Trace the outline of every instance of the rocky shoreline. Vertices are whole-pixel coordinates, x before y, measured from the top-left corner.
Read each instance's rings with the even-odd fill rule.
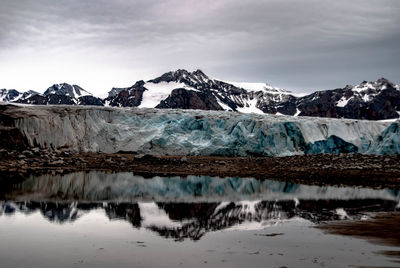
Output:
[[[147,177],[160,176],[173,176],[204,175],[224,177],[250,177],[261,179],[281,180],[297,183],[323,185],[349,185],[364,186],[376,188],[400,188],[400,156],[381,156],[354,154],[344,154],[336,155],[326,154],[280,157],[231,157],[209,156],[163,156],[122,153],[109,154],[103,153],[73,153],[69,151],[55,150],[44,150],[37,148],[21,151],[0,149],[0,179],[18,178],[25,178],[32,174],[56,173],[61,174],[80,171],[100,170],[110,172],[130,172]]]
[[[384,212],[372,214],[372,218],[367,221],[363,220],[353,221],[340,221],[328,222],[316,226],[316,228],[320,229],[327,234],[332,234],[353,237],[366,240],[374,244],[395,247],[395,250],[390,250],[378,251],[377,254],[382,254],[391,258],[393,263],[400,263],[400,251],[396,249],[400,246],[400,227],[398,223],[400,219],[400,213],[396,211],[397,212],[385,213]]]

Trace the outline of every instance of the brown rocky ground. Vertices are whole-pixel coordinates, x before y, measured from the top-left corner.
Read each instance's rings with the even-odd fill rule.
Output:
[[[377,244],[395,247],[400,247],[400,212],[394,212],[392,213],[379,213],[374,215],[371,220],[365,221],[347,221],[331,222],[324,224],[318,225],[315,227],[322,230],[326,233],[347,236],[351,236],[367,240],[373,243],[377,243]],[[388,251],[380,251],[376,253],[385,255],[393,259],[393,262],[400,263],[400,250],[392,250]]]
[[[374,215],[371,219],[367,221],[363,220],[359,221],[347,221],[331,222],[324,224],[318,225],[316,228],[323,230],[328,233],[334,234],[345,235],[349,235],[371,240],[375,243],[387,245],[400,247],[400,212],[395,212],[391,213],[378,213]],[[400,253],[398,256],[400,257]]]
[[[66,151],[50,150],[41,150],[36,147],[25,151],[0,150],[0,178],[24,177],[30,174],[38,174],[51,172],[60,173],[65,173],[77,171],[102,170],[112,172],[127,171],[148,177],[159,175],[169,176],[204,175],[227,177],[251,177],[262,179],[284,180],[299,183],[325,185],[357,185],[378,188],[400,188],[400,156],[373,156],[349,154],[341,155],[315,155],[280,157],[227,157],[205,156],[162,156],[140,155],[125,153],[116,154],[94,153],[80,153],[76,154]]]

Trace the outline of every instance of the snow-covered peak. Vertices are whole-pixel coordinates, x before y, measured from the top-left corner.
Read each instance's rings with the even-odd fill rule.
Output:
[[[83,96],[91,96],[93,95],[80,87],[76,85],[72,85],[65,83],[61,83],[63,84],[55,84],[47,89],[44,93],[45,96],[52,94],[59,95],[65,95],[70,97],[76,99]]]
[[[9,90],[5,89],[0,89],[0,101],[5,102],[14,102],[26,99],[35,95],[38,95],[39,93],[35,91],[31,90],[29,90],[25,92],[20,92],[14,89]]]
[[[384,90],[391,87],[392,88],[396,88],[394,89],[400,90],[400,87],[397,85],[384,78],[381,78],[374,82],[370,82],[364,81],[358,85],[357,85],[352,88],[352,91],[360,93],[362,92],[371,91],[379,91]]]
[[[249,83],[233,82],[227,81],[211,78],[202,71],[198,69],[198,70],[191,72],[183,69],[179,69],[179,70],[168,72],[157,78],[147,82],[157,83],[166,82],[173,82],[182,83],[187,86],[201,90],[204,89],[209,89],[213,91],[226,92],[234,90],[237,94],[238,93],[260,92],[273,94],[294,95],[299,95],[293,93],[290,91],[276,87],[274,87],[266,83]]]
[[[191,73],[191,76],[198,81],[207,82],[211,79],[206,75],[199,69],[197,69],[197,70]]]
[[[266,93],[277,94],[284,94],[290,95],[294,94],[290,91],[276,87],[274,87],[266,83],[257,83],[239,82],[227,82],[237,87],[242,88],[248,91],[256,92],[261,91]]]
[[[383,91],[392,88],[400,91],[400,87],[397,85],[384,78],[381,78],[376,81],[372,82],[364,81],[358,85],[357,85],[353,87],[348,87],[344,88],[346,89],[350,88],[354,95],[357,96],[363,100],[361,101],[367,102],[371,101],[371,100]],[[349,99],[346,100],[341,102],[336,106],[343,107],[344,102],[346,106]]]
[[[0,101],[4,102],[8,102],[13,101],[19,98],[21,94],[21,93],[16,90],[12,89],[10,90],[4,89],[0,89]]]
[[[195,71],[191,72],[188,71],[183,69],[179,69],[175,71],[168,72],[157,78],[152,80],[147,81],[150,82],[156,83],[165,82],[174,82],[183,83],[190,86],[198,86],[202,84],[208,84],[208,83],[213,80],[211,79],[200,70],[199,69]]]
[[[376,90],[376,88],[373,83],[365,81],[360,84],[352,88],[353,91],[358,92],[363,92],[369,90]]]

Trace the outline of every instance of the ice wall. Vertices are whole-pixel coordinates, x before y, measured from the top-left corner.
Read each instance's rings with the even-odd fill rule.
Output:
[[[0,124],[7,124],[20,130],[31,146],[38,146],[46,148],[66,148],[76,151],[87,151],[112,153],[120,151],[129,151],[146,154],[191,155],[221,155],[238,156],[257,155],[280,156],[322,153],[400,154],[400,121],[374,121],[339,119],[248,114],[241,114],[232,112],[185,110],[170,110],[123,108],[54,106],[7,106],[1,107]]]

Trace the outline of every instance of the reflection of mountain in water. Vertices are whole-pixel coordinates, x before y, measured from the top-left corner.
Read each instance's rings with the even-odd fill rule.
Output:
[[[30,214],[39,211],[48,221],[58,223],[73,222],[83,215],[91,210],[102,209],[110,220],[117,219],[129,221],[135,228],[145,228],[153,231],[164,237],[179,240],[187,238],[198,240],[208,232],[220,230],[236,226],[242,226],[248,223],[257,222],[262,228],[280,221],[298,218],[302,218],[315,223],[343,219],[359,219],[368,212],[385,211],[395,211],[397,202],[390,200],[367,199],[359,200],[297,200],[275,201],[251,201],[208,203],[80,203],[76,202],[70,203],[38,202],[31,201],[7,202],[0,203],[0,215],[11,215],[15,213]]]
[[[311,186],[266,180],[258,180],[250,178],[222,178],[205,176],[171,177],[156,177],[148,179],[128,173],[79,172],[65,175],[46,175],[30,178],[21,182],[0,181],[0,200],[7,200],[0,203],[0,216],[18,213],[29,214],[39,211],[48,221],[58,223],[73,222],[92,210],[102,210],[109,219],[116,219],[128,221],[136,228],[145,228],[153,231],[164,237],[179,240],[187,238],[197,240],[209,232],[235,227],[246,228],[248,223],[257,223],[260,228],[284,220],[300,218],[314,222],[329,221],[347,218],[360,219],[366,212],[379,211],[395,211],[399,201],[399,192],[392,190],[376,190],[364,188]]]

